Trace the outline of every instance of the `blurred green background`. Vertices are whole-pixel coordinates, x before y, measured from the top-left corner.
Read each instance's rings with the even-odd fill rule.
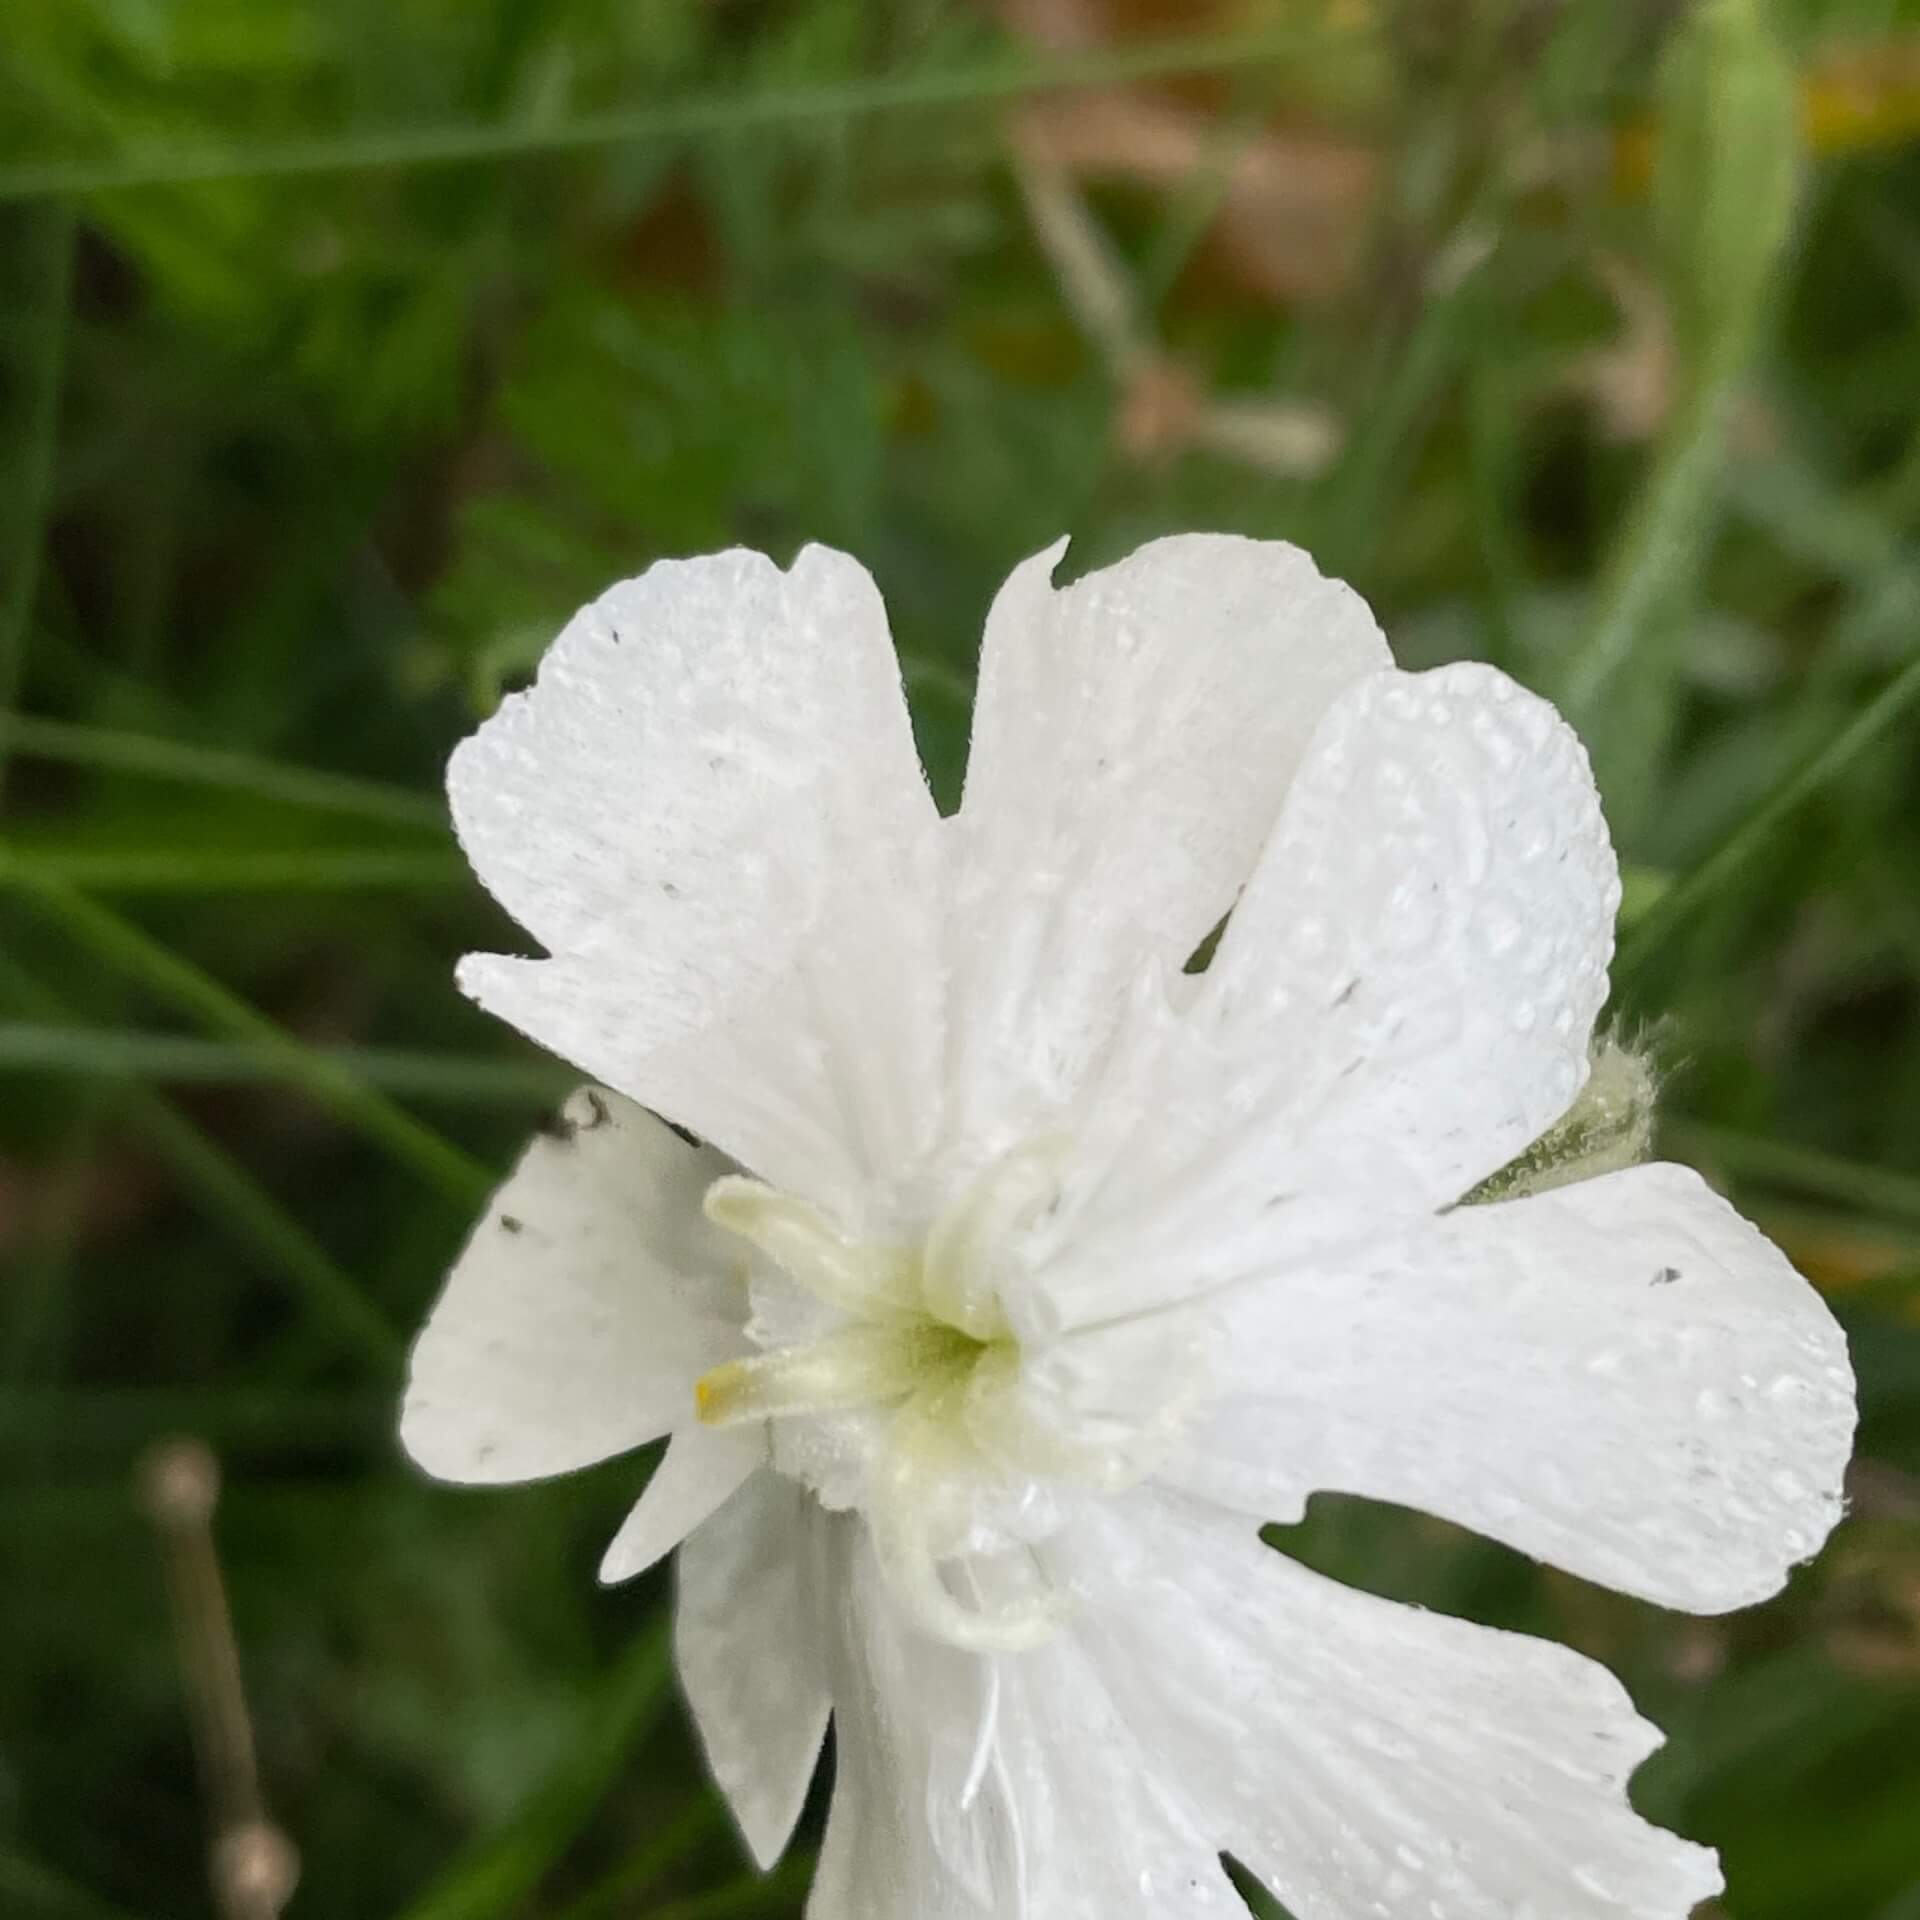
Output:
[[[9,0],[0,29],[0,995],[0,1913],[169,1919],[213,1911],[179,1639],[141,1462],[163,1435],[197,1435],[222,1463],[217,1527],[267,1801],[301,1858],[294,1915],[456,1920],[797,1913],[816,1805],[789,1870],[754,1878],[702,1778],[664,1660],[665,1579],[603,1593],[592,1568],[645,1463],[515,1492],[430,1487],[396,1456],[396,1369],[484,1188],[566,1077],[461,1003],[450,970],[464,949],[516,944],[452,849],[437,785],[444,756],[582,599],[661,554],[825,540],[865,558],[886,590],[935,784],[956,792],[980,615],[1008,564],[1070,530],[1083,567],[1163,531],[1216,526],[1299,540],[1371,598],[1408,665],[1483,656],[1561,701],[1591,739],[1629,874],[1616,1007],[1657,1043],[1669,1077],[1665,1148],[1724,1183],[1829,1294],[1852,1333],[1865,1417],[1848,1521],[1773,1605],[1705,1623],[1625,1602],[1413,1517],[1326,1501],[1287,1544],[1358,1583],[1566,1639],[1612,1664],[1672,1739],[1635,1787],[1645,1811],[1725,1850],[1729,1915],[1920,1920],[1920,5],[1884,0],[1276,0],[1219,7],[1094,0]]]

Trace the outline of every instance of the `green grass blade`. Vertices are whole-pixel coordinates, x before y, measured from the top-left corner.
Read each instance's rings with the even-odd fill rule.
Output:
[[[636,1911],[639,1899],[665,1871],[727,1824],[718,1798],[708,1795],[697,1799],[642,1843],[610,1874],[555,1914],[552,1920],[619,1920]]]
[[[100,1079],[189,1084],[299,1084],[283,1052],[241,1043],[115,1028],[0,1020],[0,1070],[52,1072]],[[389,1094],[459,1103],[528,1108],[552,1104],[578,1083],[579,1076],[559,1065],[538,1060],[502,1060],[381,1047],[314,1047],[307,1051]]]
[[[1652,469],[1609,555],[1600,580],[1590,629],[1568,676],[1562,698],[1570,717],[1591,730],[1593,713],[1638,658],[1660,615],[1690,572],[1711,531],[1713,498],[1724,464],[1725,421],[1732,400],[1730,385],[1716,378],[1700,387],[1672,413],[1662,432]]]
[[[1363,564],[1383,515],[1393,501],[1418,450],[1438,398],[1456,377],[1484,323],[1484,301],[1477,262],[1427,301],[1383,372],[1381,383],[1325,480],[1315,512],[1313,547],[1318,563],[1339,574]]]
[[[395,1373],[405,1344],[390,1323],[369,1303],[357,1284],[265,1190],[240,1163],[162,1097],[150,1094],[139,1097],[134,1111],[147,1138],[180,1180],[269,1266],[280,1270],[299,1292],[310,1310],[362,1353],[384,1377]]]
[[[1559,688],[1560,703],[1589,746],[1616,828],[1631,834],[1651,808],[1672,727],[1685,621],[1719,519],[1731,420],[1774,302],[1790,237],[1798,185],[1797,108],[1791,67],[1757,0],[1706,0],[1680,18],[1660,64],[1660,143],[1653,189],[1654,236],[1664,260],[1663,290],[1673,326],[1678,397],[1660,434],[1650,475],[1603,562],[1588,631]]]
[[[0,368],[0,394],[17,387],[25,396],[16,433],[4,430],[13,423],[0,422],[0,709],[14,705],[23,680],[26,641],[38,588],[41,546],[51,501],[69,313],[74,223],[67,209],[51,208],[0,226],[0,310],[20,341],[18,369]],[[0,787],[4,786],[7,741],[0,735]],[[8,226],[24,227],[23,238],[9,236]]]
[[[375,781],[280,763],[241,753],[158,736],[65,722],[16,713],[0,713],[0,749],[100,771],[126,773],[224,790],[302,807],[441,832],[447,829],[446,809],[438,798]]]
[[[404,1343],[355,1282],[273,1199],[245,1168],[160,1095],[141,1088],[128,1094],[127,1112],[152,1148],[167,1164],[181,1184],[236,1240],[252,1249],[265,1268],[283,1278],[316,1319],[365,1356],[383,1379],[396,1375]],[[57,1020],[67,1011],[58,997],[6,955],[0,955],[0,976],[13,999],[36,1015]]]
[[[720,1888],[653,1907],[643,1920],[756,1920],[760,1916],[782,1912],[797,1913],[804,1900],[816,1865],[810,1857],[793,1857],[763,1877],[746,1875]]]
[[[90,1197],[88,1179],[96,1160],[102,1108],[101,1090],[95,1087],[67,1123],[61,1145],[43,1175],[37,1233],[15,1263],[0,1302],[5,1337],[0,1342],[0,1371],[9,1382],[57,1374],[73,1297],[70,1279],[73,1256],[80,1242]]]
[[[1920,653],[1916,656],[1827,742],[1784,779],[1697,866],[1662,893],[1622,938],[1616,965],[1617,978],[1629,981],[1695,908],[1715,893],[1763,846],[1786,819],[1843,772],[1920,697]]]
[[[484,1838],[403,1913],[402,1920],[509,1920],[528,1911],[528,1902],[543,1877],[584,1826],[638,1742],[671,1697],[672,1666],[669,1622],[662,1620],[636,1639],[615,1670],[595,1688],[591,1716],[558,1765],[502,1830]]]
[[[396,1415],[394,1403],[388,1395],[290,1390],[282,1386],[155,1389],[33,1386],[0,1392],[0,1448],[34,1435],[52,1435],[63,1458],[94,1452],[118,1468],[150,1442],[186,1432],[222,1449],[309,1451],[319,1449],[391,1447]]]
[[[1046,57],[1014,53],[951,69],[876,75],[813,87],[723,92],[618,109],[567,120],[404,127],[379,132],[265,142],[251,148],[131,152],[112,159],[32,161],[0,168],[0,202],[244,177],[292,176],[477,161],[730,135],[887,113],[993,104],[1051,91],[1113,87],[1181,76],[1220,73],[1339,50],[1351,37],[1307,26],[1236,34],[1203,34],[1087,53]]]
[[[178,1005],[217,1034],[253,1045],[286,1066],[288,1080],[342,1122],[358,1129],[451,1200],[463,1206],[475,1205],[491,1191],[493,1178],[489,1171],[339,1062],[303,1044],[191,962],[97,902],[52,879],[21,868],[0,853],[0,879],[28,896],[81,945],[114,969]]]
[[[13,1920],[135,1920],[128,1911],[97,1896],[42,1865],[11,1850],[0,1850],[0,1903]]]
[[[1677,1120],[1662,1127],[1662,1135],[1690,1159],[1715,1163],[1743,1178],[1793,1189],[1868,1214],[1920,1222],[1920,1176],[1885,1168],[1865,1166],[1833,1154],[1715,1126]]]
[[[61,886],[119,895],[136,894],[398,891],[405,893],[470,885],[468,869],[456,853],[434,849],[309,848],[281,850],[179,848],[15,848],[8,853],[5,873],[21,880],[31,877]]]

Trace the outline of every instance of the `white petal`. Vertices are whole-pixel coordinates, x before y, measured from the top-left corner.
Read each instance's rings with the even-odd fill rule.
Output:
[[[1266,1549],[1250,1528],[1160,1495],[1131,1497],[1082,1548],[1080,1632],[1136,1733],[1212,1840],[1258,1874],[1299,1920],[1442,1915],[1448,1920],[1680,1920],[1722,1884],[1711,1853],[1642,1822],[1626,1801],[1625,1781],[1660,1738],[1605,1669],[1553,1644],[1479,1627],[1348,1590]]]
[[[937,1040],[932,909],[920,909],[938,823],[917,762],[884,611],[870,577],[846,556],[808,547],[787,574],[750,552],[660,564],[584,609],[553,644],[530,691],[513,697],[454,754],[448,787],[462,843],[488,888],[555,956],[546,964],[476,956],[462,978],[471,993],[536,1038],[785,1186],[824,1158],[849,1188],[924,1132]]]
[[[1000,1780],[986,1776],[966,1801],[975,1750],[992,1701],[988,1661],[925,1637],[906,1617],[879,1570],[864,1522],[838,1515],[831,1520],[831,1551],[839,1602],[829,1623],[829,1667],[833,1700],[835,1774],[829,1818],[806,1915],[814,1920],[1025,1920],[1018,1903],[1017,1834]]]
[[[1117,1709],[1100,1674],[1070,1632],[1018,1656],[966,1653],[923,1636],[880,1576],[862,1528],[843,1522],[842,1580],[831,1624],[836,1770],[832,1808],[809,1914],[825,1920],[1215,1920],[1240,1906],[1218,1860]],[[1023,1554],[969,1560],[958,1575],[982,1605],[1017,1604],[1034,1570]]]
[[[643,1493],[607,1548],[598,1572],[603,1585],[632,1579],[656,1564],[713,1515],[768,1459],[766,1430],[761,1426],[714,1429],[695,1424],[676,1430]]]
[[[821,856],[869,835],[904,836],[932,815],[911,738],[884,611],[869,575],[847,556],[810,546],[785,574],[763,555],[742,551],[660,564],[609,591],[571,620],[543,659],[534,688],[513,697],[454,753],[447,780],[457,828],[481,879],[516,919],[554,952],[621,951],[634,939],[676,1004],[701,991],[692,972],[755,965],[758,955],[736,951],[744,907],[767,908],[775,869],[798,865],[784,885],[818,884]]]
[[[1177,969],[1233,902],[1316,722],[1341,686],[1390,659],[1365,603],[1288,544],[1214,535],[1186,535],[1151,542],[1123,561],[1056,591],[1049,582],[1065,541],[1015,569],[987,618],[963,808],[952,826],[958,870],[953,939],[960,968],[952,1035],[970,1119],[994,1121],[1025,1086],[1045,1105],[1069,1089],[1110,1031],[1145,959]]]
[[[676,1653],[679,1674],[715,1781],[726,1797],[755,1861],[764,1869],[779,1859],[799,1814],[824,1740],[830,1705],[826,1667],[826,1611],[838,1597],[823,1591],[825,1519],[809,1495],[793,1480],[765,1471],[750,1478],[719,1511],[684,1542],[677,1562]]]
[[[1687,1168],[1653,1164],[1517,1201],[1459,1209],[1343,1268],[1283,1275],[1220,1304],[1241,1395],[1200,1425],[1174,1475],[1181,1483],[1266,1517],[1295,1517],[1311,1489],[1340,1489],[1426,1509],[1586,1577],[1664,1604],[1711,1613],[1765,1599],[1837,1521],[1855,1414],[1844,1336],[1819,1297],[1771,1244]]]
[[[1254,875],[1202,980],[1183,998],[1143,997],[1101,1089],[1093,1133],[1082,1143],[1082,1190],[1061,1209],[1051,1234],[1061,1262],[1045,1282],[1057,1323],[1109,1316],[1377,1233],[1383,1221],[1413,1220],[1453,1201],[1532,1142],[1568,1107],[1582,1083],[1592,1022],[1603,1000],[1619,885],[1585,752],[1550,707],[1490,668],[1465,664],[1423,674],[1375,673],[1346,689],[1322,721]]]
[[[904,1118],[896,1128],[870,1127],[851,1117],[860,1096],[844,1101],[838,1089],[840,1063],[871,1087],[883,1088],[893,1064],[912,1060],[912,1039],[889,1037],[888,1017],[906,1005],[906,990],[873,990],[874,1026],[866,1032],[842,1001],[865,990],[859,967],[848,968],[812,996],[803,970],[825,946],[800,959],[796,971],[753,1004],[734,1009],[710,1028],[679,1041],[657,1042],[618,968],[594,959],[529,960],[495,955],[469,954],[459,968],[460,985],[478,1004],[577,1066],[588,1062],[608,1083],[644,1092],[647,1102],[779,1188],[811,1196],[854,1232],[882,1227],[867,1215],[895,1145],[902,1160],[910,1156],[915,1123]],[[885,932],[877,932],[872,952],[884,951]]]
[[[704,1219],[700,1203],[707,1186],[730,1168],[718,1155],[688,1145],[652,1116],[615,1095],[587,1089],[573,1097],[553,1130],[536,1136],[480,1221],[413,1348],[400,1430],[404,1447],[426,1470],[449,1480],[495,1483],[542,1477],[587,1465],[651,1440],[692,1414],[692,1382],[707,1368],[740,1351],[747,1303],[737,1246]]]
[[[1195,1823],[1157,1753],[1149,1752],[1118,1709],[1097,1663],[1070,1630],[1031,1654],[1000,1658],[1005,1694],[999,1718],[997,1752],[1026,1828],[1027,1911],[1037,1920],[1216,1920],[1244,1909],[1219,1861],[1220,1847]]]

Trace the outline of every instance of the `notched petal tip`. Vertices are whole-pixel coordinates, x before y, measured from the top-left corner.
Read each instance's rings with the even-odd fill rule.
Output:
[[[488,1012],[494,1011],[494,1001],[501,990],[520,983],[526,971],[544,964],[539,957],[511,955],[488,952],[472,952],[462,956],[456,963],[454,971],[455,984],[461,993]]]
[[[1045,564],[1047,578],[1051,579],[1071,549],[1072,535],[1064,532],[1048,545],[1029,558],[1027,565]]]
[[[842,550],[820,542],[807,542],[797,550],[791,563],[782,573],[785,580],[801,585],[810,577],[822,574],[837,574],[845,581],[854,583],[878,599],[879,591],[868,568],[855,556]]]

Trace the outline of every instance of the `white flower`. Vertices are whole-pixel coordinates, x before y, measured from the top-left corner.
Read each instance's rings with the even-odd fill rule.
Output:
[[[433,1473],[483,1483],[552,1475],[671,1434],[662,1464],[606,1555],[603,1578],[632,1576],[681,1541],[678,1665],[714,1771],[763,1864],[784,1846],[833,1715],[838,1774],[812,1907],[816,1920],[1180,1920],[1241,1910],[1217,1856],[1230,1849],[1303,1920],[1676,1920],[1720,1884],[1712,1855],[1640,1821],[1623,1787],[1657,1737],[1608,1674],[1563,1649],[1349,1592],[1261,1545],[1320,1488],[1414,1505],[1628,1594],[1708,1613],[1764,1598],[1833,1525],[1854,1410],[1842,1335],[1781,1254],[1685,1169],[1650,1164],[1492,1204],[1454,1204],[1549,1130],[1581,1093],[1619,890],[1586,758],[1551,708],[1482,665],[1400,673],[1364,605],[1288,546],[1192,535],[1056,591],[1057,548],[1016,570],[988,616],[964,805],[940,819],[920,775],[881,601],[855,562],[811,548],[786,572],[747,552],[658,566],[589,607],[451,765],[455,819],[479,876],[551,957],[470,957],[466,990],[600,1082],[526,1152],[462,1257],[414,1353],[404,1441]],[[1205,972],[1182,966],[1232,907]]]

